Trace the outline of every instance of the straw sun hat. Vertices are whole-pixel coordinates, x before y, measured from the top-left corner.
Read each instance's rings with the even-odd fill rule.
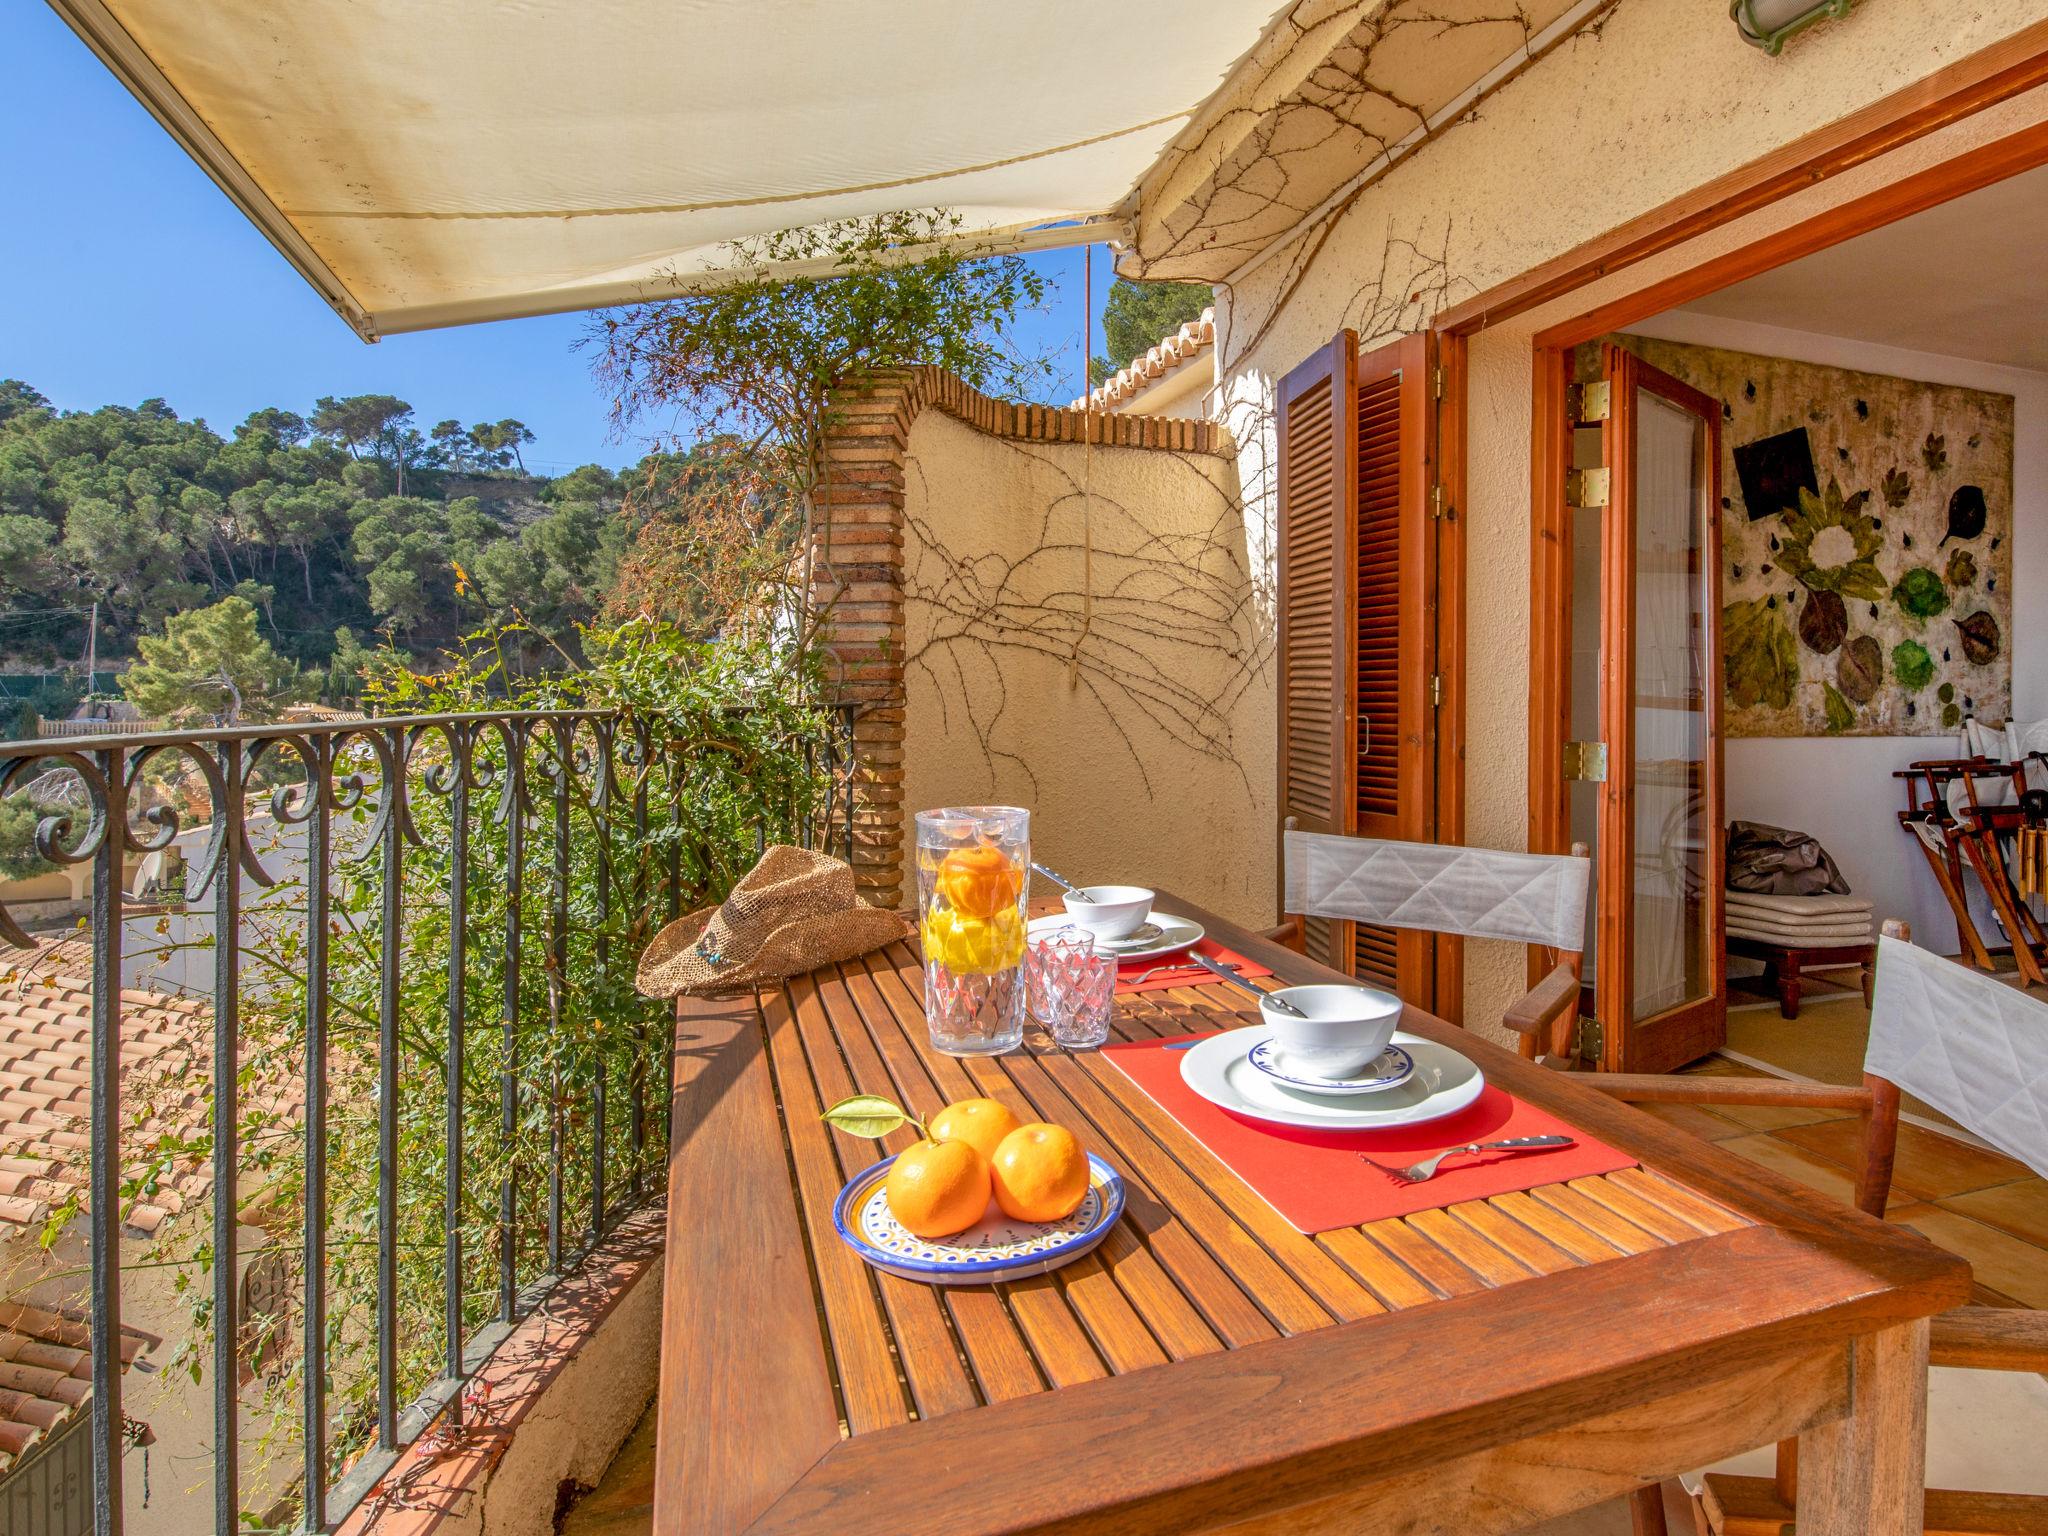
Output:
[[[822,853],[774,844],[735,886],[722,906],[702,908],[665,926],[641,954],[635,985],[644,996],[714,995],[768,983],[863,954],[909,936],[906,922],[895,914],[863,904],[856,896],[854,874],[847,864]]]

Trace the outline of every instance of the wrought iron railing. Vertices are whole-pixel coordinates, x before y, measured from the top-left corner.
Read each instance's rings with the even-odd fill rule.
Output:
[[[206,843],[184,868],[186,907],[211,907],[210,1272],[213,1504],[217,1533],[247,1531],[241,1456],[242,1358],[238,1121],[244,1009],[275,1008],[270,984],[246,985],[245,896],[277,883],[251,830],[253,805],[304,838],[298,941],[288,946],[295,1040],[302,1030],[303,1112],[282,1134],[298,1137],[300,1403],[294,1502],[302,1529],[328,1530],[376,1487],[403,1447],[436,1417],[460,1419],[464,1383],[522,1314],[651,1190],[650,1163],[666,1144],[666,1096],[658,1090],[672,1012],[646,1003],[618,1037],[599,1031],[585,1061],[548,1048],[586,995],[624,996],[635,956],[616,952],[621,911],[656,925],[717,891],[766,841],[787,839],[852,855],[851,712],[779,749],[787,793],[754,802],[751,827],[702,823],[692,797],[710,769],[747,776],[745,732],[678,739],[666,724],[619,711],[524,710],[0,743],[0,793],[68,784],[35,831],[36,850],[51,863],[91,863],[92,887],[91,948],[90,1167],[82,1213],[90,1244],[91,1463],[97,1533],[124,1531],[121,1332],[124,1115],[121,1034],[125,874],[132,858],[168,849],[194,815],[146,802],[169,774],[205,803]],[[446,977],[437,981],[443,1110],[439,1375],[421,1388],[400,1380],[400,1105],[433,1090],[399,1071],[422,979],[404,974],[409,923],[445,923]],[[374,1085],[349,1078],[350,1111],[375,1119],[375,1309],[367,1360],[338,1362],[327,1308],[333,981],[337,936],[350,944],[358,981],[375,964],[374,1036],[364,1007],[362,1050],[374,1039]],[[465,1138],[477,1129],[463,1054],[482,1039],[498,1066],[496,1144],[511,1149],[525,1126],[546,1119],[544,1189],[533,1159],[505,1155],[495,1202],[495,1281],[483,1301],[464,1279],[492,1256],[465,1252],[465,1235],[493,1219],[465,1178]],[[339,1370],[375,1408],[338,1449],[326,1396]],[[37,944],[0,906],[0,951]],[[409,886],[423,856],[446,876],[437,890]],[[492,980],[496,1020],[476,1018],[481,972]],[[474,866],[478,838],[491,839],[481,878]]]

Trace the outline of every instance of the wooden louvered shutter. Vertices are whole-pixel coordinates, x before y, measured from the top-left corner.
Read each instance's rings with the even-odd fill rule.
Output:
[[[1333,834],[1353,831],[1355,772],[1350,710],[1353,638],[1349,609],[1356,551],[1357,424],[1352,385],[1355,337],[1347,330],[1281,380],[1278,399],[1278,518],[1279,808],[1283,826]],[[1347,970],[1351,924],[1309,918],[1305,946],[1312,959]]]
[[[1279,510],[1280,815],[1283,828],[1414,841],[1434,838],[1436,556],[1430,497],[1434,427],[1430,337],[1413,336],[1360,357],[1348,330],[1284,378],[1278,400]],[[1304,938],[1309,956],[1427,1006],[1433,1002],[1435,940],[1429,933],[1309,917]]]
[[[1355,584],[1355,818],[1349,830],[1360,836],[1428,842],[1434,838],[1436,607],[1435,527],[1430,504],[1434,415],[1430,337],[1416,334],[1362,356],[1354,366],[1358,490]],[[1432,1004],[1434,939],[1429,933],[1356,924],[1352,936],[1352,973],[1424,1006]]]

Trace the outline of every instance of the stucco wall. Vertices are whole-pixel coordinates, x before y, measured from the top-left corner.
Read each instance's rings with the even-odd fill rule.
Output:
[[[1846,21],[1813,29],[1774,60],[1738,40],[1724,6],[1689,0],[1626,0],[1370,187],[1331,224],[1311,229],[1217,295],[1222,414],[1239,445],[1249,547],[1261,559],[1274,522],[1270,412],[1274,381],[1345,325],[1368,343],[1425,327],[1431,316],[2048,16],[2048,0],[1984,0],[1932,10],[1898,0],[1869,0]],[[1539,311],[1478,335],[1469,351],[1467,496],[1461,512],[1468,546],[1467,841],[1512,849],[1526,844],[1531,339],[1538,328],[1628,291],[2048,113],[2041,100],[2024,98],[1980,114]],[[1486,1030],[1524,985],[1523,955],[1510,945],[1469,945],[1464,1011],[1468,1023]]]
[[[904,810],[995,801],[1032,808],[1034,854],[1079,882],[1137,882],[1174,890],[1232,916],[1269,923],[1276,909],[1271,764],[1274,748],[1270,605],[1255,593],[1233,461],[1218,456],[1013,440],[983,433],[937,411],[922,412],[911,428],[904,465],[905,717]],[[1093,535],[1093,609],[1077,672],[1069,664],[1084,621],[1084,518]]]

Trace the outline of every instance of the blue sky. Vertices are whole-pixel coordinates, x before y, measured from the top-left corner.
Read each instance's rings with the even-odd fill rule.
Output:
[[[223,434],[261,405],[306,411],[320,394],[393,393],[412,403],[422,421],[520,418],[538,435],[525,461],[545,473],[592,461],[617,466],[638,457],[643,445],[610,441],[606,407],[574,345],[585,317],[557,316],[393,337],[370,347],[358,339],[44,4],[0,3],[0,53],[8,89],[0,93],[0,141],[9,144],[9,213],[0,220],[0,377],[22,377],[66,410],[163,397],[184,417],[202,417]],[[1063,403],[1080,393],[1081,253],[1064,250],[1030,258],[1055,287],[1044,313],[1030,316],[1021,338],[1034,352],[1061,347],[1065,377],[1049,397]],[[1097,306],[1111,281],[1107,251],[1095,248]]]

